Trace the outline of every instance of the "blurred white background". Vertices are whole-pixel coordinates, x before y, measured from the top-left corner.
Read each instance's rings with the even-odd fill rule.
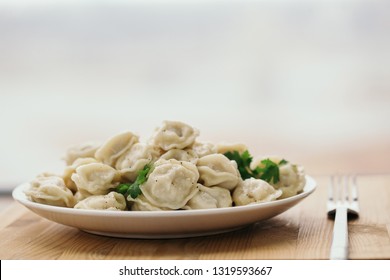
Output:
[[[0,186],[7,187],[30,179],[42,171],[61,172],[64,166],[61,158],[69,146],[91,140],[102,141],[123,130],[133,130],[145,140],[164,119],[184,121],[200,129],[202,140],[245,142],[253,154],[277,154],[304,165],[309,174],[326,174],[334,172],[390,172],[390,2],[385,0],[291,1],[88,1],[1,0],[0,5],[0,116],[1,137],[0,166]]]

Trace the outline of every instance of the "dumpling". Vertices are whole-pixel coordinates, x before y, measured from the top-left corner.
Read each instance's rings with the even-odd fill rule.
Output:
[[[231,144],[233,143],[221,143],[217,144],[217,152],[223,154],[229,152],[238,151],[240,155],[241,154],[248,149],[246,145],[241,143]]]
[[[119,170],[123,177],[131,181],[135,181],[136,177],[137,177],[138,171],[142,170],[146,164],[156,161],[160,154],[160,149],[153,145],[142,143],[136,143],[125,153],[118,159],[115,166],[117,170]]]
[[[225,156],[221,154],[212,154],[203,157],[199,159],[197,163],[197,167],[199,171],[200,177],[200,181],[205,187],[217,186],[225,188],[229,190],[233,190],[238,183],[240,177],[236,162],[235,161],[231,161]]]
[[[164,150],[167,151],[171,149],[184,149],[192,145],[199,134],[198,130],[184,123],[175,121],[164,121],[162,126],[157,129],[152,139],[152,143],[158,146]]]
[[[115,192],[112,191],[106,195],[96,195],[88,197],[85,199],[77,203],[74,207],[74,208],[79,209],[102,210],[126,210],[126,200],[124,196],[122,194]]]
[[[193,150],[189,149],[182,150],[178,149],[171,149],[163,154],[160,158],[167,160],[172,159],[174,159],[180,161],[187,161],[196,164],[197,161],[199,157],[198,156]]]
[[[198,183],[199,192],[192,198],[191,198],[183,209],[189,210],[192,209],[204,209],[217,208],[232,207],[232,198],[229,190],[219,187],[206,187]]]
[[[83,194],[79,192],[81,191],[77,191],[74,195],[75,203],[76,204],[81,201],[85,199],[91,195],[89,194]]]
[[[305,174],[303,167],[299,165],[288,162],[279,165],[279,175],[280,181],[276,183],[271,181],[270,184],[283,192],[279,199],[290,197],[302,192],[304,187],[306,183]],[[261,161],[267,158],[274,162],[274,163],[278,164],[282,161],[282,157],[273,156],[269,157],[263,157],[255,159],[251,164],[252,170],[258,166],[262,167]]]
[[[280,175],[280,180],[277,184],[273,185],[278,189],[282,190],[283,194],[280,198],[287,198],[302,192],[306,183],[305,175],[303,167],[295,164],[287,163],[279,167]]]
[[[256,203],[271,201],[275,200],[282,195],[282,190],[275,190],[274,187],[269,184],[265,181],[260,179],[250,178],[243,181],[241,181],[235,189],[232,196],[235,205],[238,206]]]
[[[95,154],[95,158],[102,162],[111,166],[115,166],[116,160],[136,143],[139,141],[139,137],[131,132],[127,131],[114,136],[111,138],[98,149]]]
[[[58,176],[39,176],[30,183],[30,188],[25,191],[26,196],[30,200],[38,203],[56,206],[67,207],[73,207],[75,203],[72,191],[66,187],[64,182],[62,178]]]
[[[78,192],[77,191],[77,187],[73,180],[71,178],[72,174],[75,172],[76,168],[82,165],[93,163],[97,162],[97,160],[93,158],[77,158],[72,164],[72,165],[66,167],[64,171],[64,173],[62,177],[64,181],[66,186],[74,193]]]
[[[142,193],[146,198],[149,201],[154,205],[160,208],[179,209],[183,207],[198,191],[197,186],[199,175],[198,171],[195,165],[189,162],[173,160],[167,160],[161,159],[156,162],[153,170],[149,175],[148,180],[140,186]]]
[[[64,158],[65,161],[67,165],[71,165],[76,159],[81,158],[94,157],[95,153],[99,147],[99,145],[95,143],[82,143],[84,144],[72,146],[68,149]]]
[[[128,197],[128,201],[130,202],[132,211],[162,211],[171,210],[173,209],[165,208],[161,208],[154,205],[149,201],[147,200],[145,196],[141,194],[142,195],[137,196],[137,198],[133,199],[132,200],[131,196]]]
[[[216,145],[210,142],[201,142],[195,141],[195,142],[192,146],[192,150],[197,154],[199,158],[207,155],[214,154],[218,152],[217,147]]]
[[[80,193],[85,196],[96,195],[103,195],[109,193],[110,190],[115,187],[115,182],[118,178],[119,174],[116,170],[108,165],[101,163],[92,163],[88,164],[82,165],[76,168],[76,173],[72,174],[71,178],[75,183]]]

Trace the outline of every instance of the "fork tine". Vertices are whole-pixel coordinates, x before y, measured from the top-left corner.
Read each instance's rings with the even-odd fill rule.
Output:
[[[335,179],[334,175],[331,175],[329,178],[328,192],[327,211],[328,216],[334,218],[335,214],[336,207],[335,188]]]
[[[328,200],[334,202],[334,176],[332,176],[334,175],[330,176],[330,178],[328,190]]]
[[[359,215],[359,211],[358,192],[356,180],[356,175],[353,175],[351,178],[350,190],[351,196],[350,205],[348,213],[349,213],[351,218],[357,218]]]
[[[345,185],[346,187],[345,180],[345,176],[341,175],[338,175],[337,178],[337,184],[335,185],[337,196],[337,205],[343,205],[345,201]]]
[[[357,202],[358,202],[358,193],[356,179],[356,177],[358,176],[354,175],[352,177],[351,191],[352,201]]]
[[[343,199],[344,197],[343,203],[347,204],[351,201],[349,199],[350,197],[350,186],[349,182],[350,180],[350,176],[348,175],[344,175],[343,178],[343,189],[344,193],[343,194]]]

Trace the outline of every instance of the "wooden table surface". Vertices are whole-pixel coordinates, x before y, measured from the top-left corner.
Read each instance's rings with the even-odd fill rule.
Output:
[[[298,205],[278,216],[237,231],[212,236],[191,238],[159,240],[125,239],[99,236],[86,233],[77,229],[54,223],[38,216],[14,201],[6,210],[0,212],[0,259],[22,259],[26,260],[39,259],[199,259],[328,259],[333,227],[333,221],[328,219],[326,213],[326,202],[328,178],[324,176],[313,176],[318,184],[317,190],[310,196]],[[361,214],[359,218],[349,223],[350,259],[390,259],[390,175],[376,175],[366,176],[360,175],[358,180]]]

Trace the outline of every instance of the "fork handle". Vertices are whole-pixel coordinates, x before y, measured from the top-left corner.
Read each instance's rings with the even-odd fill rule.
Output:
[[[334,225],[333,236],[330,257],[330,259],[335,260],[344,260],[348,259],[348,236],[347,213],[347,207],[341,206],[336,208],[336,213]]]

